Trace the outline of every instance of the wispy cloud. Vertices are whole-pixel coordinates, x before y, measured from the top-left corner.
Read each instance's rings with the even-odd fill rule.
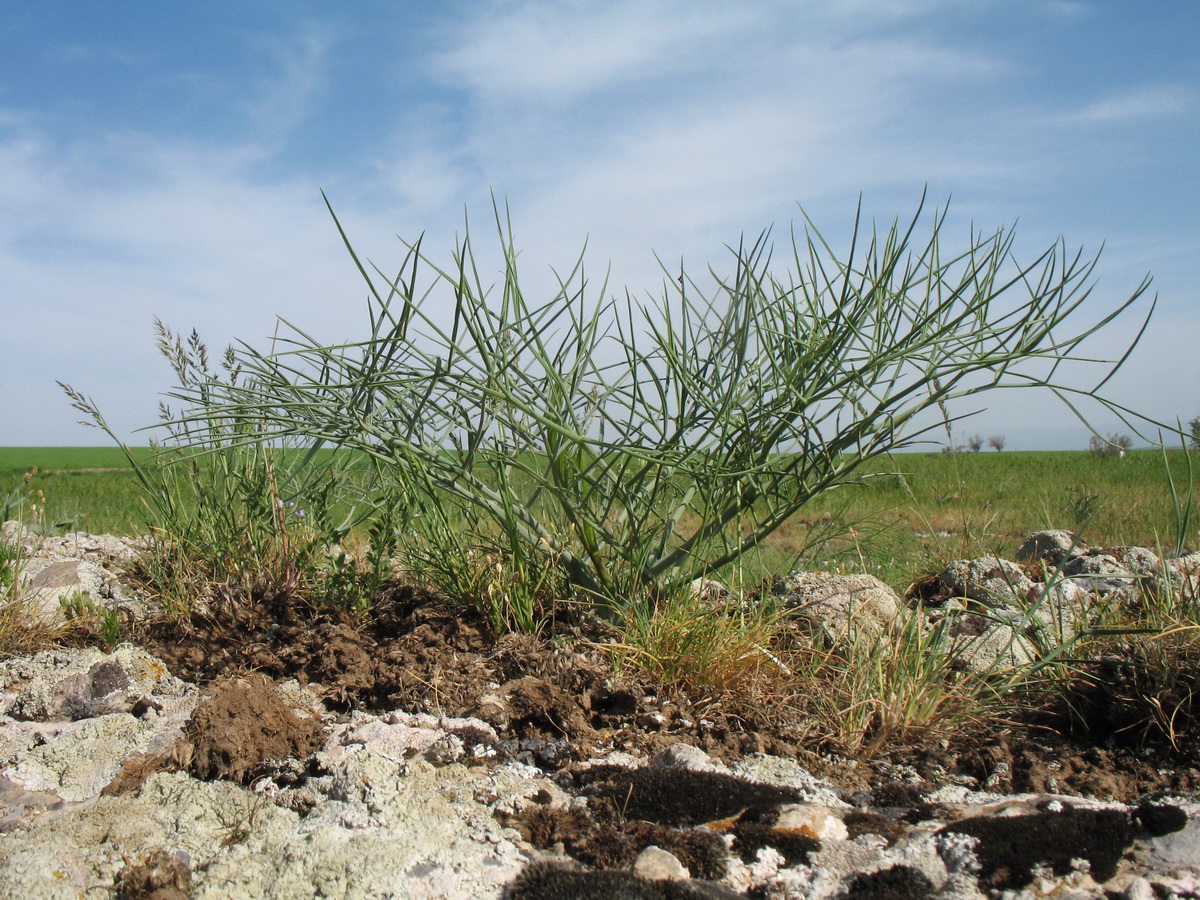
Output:
[[[253,132],[262,140],[279,143],[301,126],[319,100],[326,83],[325,65],[334,37],[313,23],[306,23],[287,35],[249,34],[245,38],[263,61],[261,74],[245,88],[236,106],[244,112]]]
[[[444,36],[450,45],[437,59],[437,72],[453,84],[482,97],[523,103],[566,102],[587,93],[660,77],[682,70],[700,68],[715,58],[737,33],[755,24],[759,17],[742,7],[704,5],[688,13],[673,3],[626,0],[602,4],[565,3],[560,0],[541,0],[506,6],[451,25]]]
[[[1117,125],[1134,121],[1177,117],[1193,111],[1197,108],[1197,97],[1195,92],[1187,86],[1176,84],[1158,84],[1124,90],[1094,100],[1079,110],[1066,114],[1063,118],[1070,122],[1103,125]]]

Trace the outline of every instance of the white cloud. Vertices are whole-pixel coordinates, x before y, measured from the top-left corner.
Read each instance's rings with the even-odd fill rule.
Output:
[[[489,100],[498,99],[524,103],[565,102],[586,93],[703,66],[719,55],[728,39],[759,18],[741,7],[701,5],[691,12],[672,3],[638,0],[593,4],[542,0],[506,6],[489,15],[473,15],[469,21],[453,23],[452,47],[441,54],[436,65],[445,79]]]
[[[1094,100],[1079,110],[1068,114],[1064,118],[1069,122],[1086,123],[1104,125],[1118,125],[1137,120],[1175,117],[1195,109],[1197,99],[1195,93],[1185,86],[1165,84],[1146,86],[1123,91]]]
[[[245,88],[245,95],[236,105],[245,113],[253,131],[259,138],[278,141],[287,137],[304,122],[326,82],[325,66],[332,41],[332,36],[312,25],[306,25],[285,36],[255,35],[246,37],[247,41],[264,60],[266,72]]]
[[[168,368],[154,359],[152,324],[156,316],[186,333],[196,326],[214,350],[239,337],[263,347],[278,313],[337,341],[361,331],[365,293],[315,187],[304,179],[273,185],[258,184],[246,171],[262,152],[254,147],[199,147],[124,136],[96,158],[27,130],[0,142],[0,196],[11,214],[0,219],[0,291],[9,318],[0,341],[0,443],[23,443],[26,422],[50,433],[39,440],[64,443],[102,440],[69,424],[76,418],[53,381],[62,379],[95,396],[122,434],[154,421],[158,392],[171,384]],[[353,217],[368,235],[387,235],[390,223]],[[124,162],[116,178],[105,177],[116,155]]]

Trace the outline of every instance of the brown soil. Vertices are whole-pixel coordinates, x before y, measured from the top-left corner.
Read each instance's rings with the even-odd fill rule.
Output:
[[[143,855],[138,861],[127,863],[117,876],[115,888],[117,900],[188,900],[192,895],[191,869],[181,859],[163,850],[157,850]]]
[[[807,729],[799,717],[770,716],[723,701],[669,689],[635,673],[614,671],[612,648],[617,632],[600,621],[559,622],[544,639],[514,634],[496,637],[478,611],[452,605],[429,591],[409,585],[394,585],[383,597],[367,622],[331,611],[317,612],[290,604],[285,597],[264,599],[255,605],[240,605],[182,623],[158,623],[147,626],[133,639],[164,660],[175,675],[204,685],[224,675],[256,672],[275,680],[294,678],[316,690],[327,706],[338,711],[400,709],[444,715],[478,717],[499,730],[510,752],[552,769],[610,748],[651,753],[684,739],[718,758],[730,760],[754,751],[789,756],[807,753],[797,740]]]
[[[977,728],[950,741],[891,748],[869,760],[855,760],[814,739],[801,707],[765,705],[667,687],[633,671],[613,671],[615,630],[596,620],[559,621],[544,638],[493,634],[482,614],[416,586],[396,583],[387,589],[366,621],[325,609],[318,613],[281,595],[229,606],[186,622],[149,624],[135,639],[165,661],[173,673],[201,684],[224,684],[202,708],[208,736],[193,735],[192,769],[211,777],[249,778],[264,759],[297,754],[312,741],[313,720],[298,720],[267,687],[267,680],[297,679],[313,688],[334,711],[390,709],[479,718],[498,729],[504,752],[554,771],[612,748],[648,755],[683,740],[728,763],[753,751],[798,758],[809,770],[851,793],[885,800],[889,790],[913,793],[913,773],[927,792],[951,779],[974,778],[980,786],[996,792],[1049,792],[1127,801],[1145,794],[1200,791],[1200,758],[1196,709],[1188,707],[1175,717],[1182,728],[1174,742],[1147,740],[1147,733],[1111,728],[1122,714],[1134,715],[1122,701],[1131,680],[1146,667],[1115,664],[1031,721]],[[261,724],[258,742],[236,732],[235,723],[251,719]],[[1176,673],[1174,691],[1194,684],[1197,673]]]
[[[323,722],[316,716],[300,717],[274,689],[273,683],[262,674],[253,673],[244,677],[226,676],[219,679],[210,687],[210,694],[199,703],[184,735],[189,747],[190,771],[201,779],[223,779],[243,783],[250,781],[264,764],[272,760],[283,761],[293,757],[304,759],[320,746]]]

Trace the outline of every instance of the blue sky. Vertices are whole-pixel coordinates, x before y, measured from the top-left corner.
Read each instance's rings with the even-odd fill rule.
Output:
[[[449,246],[467,211],[482,230],[490,214],[490,192],[508,200],[530,284],[548,283],[549,266],[567,266],[586,242],[593,271],[611,264],[613,287],[655,294],[662,279],[653,253],[699,270],[726,257],[723,245],[772,225],[784,237],[801,204],[835,246],[845,246],[857,203],[882,222],[912,213],[926,184],[934,202],[952,198],[948,238],[1017,223],[1018,248],[1030,256],[1058,238],[1103,254],[1092,300],[1097,314],[1123,299],[1151,272],[1160,305],[1142,344],[1107,390],[1113,397],[1160,420],[1200,416],[1200,52],[1200,3],[1081,0],[771,0],[738,4],[705,0],[477,0],[422,2],[16,2],[0,2],[0,298],[0,445],[104,444],[103,434],[79,426],[55,379],[91,395],[122,435],[153,423],[171,372],[153,349],[154,317],[185,333],[195,327],[215,350],[238,338],[264,347],[279,315],[333,342],[364,334],[365,293],[322,204],[323,188],[359,249],[386,270],[402,256],[399,240],[425,233],[434,252]],[[996,397],[962,431],[1007,435],[1009,449],[1082,448],[1089,434],[1052,398],[1010,392]],[[1130,319],[1096,344],[1096,353],[1116,353],[1136,324]],[[1126,429],[1102,415],[1093,423],[1103,432]]]

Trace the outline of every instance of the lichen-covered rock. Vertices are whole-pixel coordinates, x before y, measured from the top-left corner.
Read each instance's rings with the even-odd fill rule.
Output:
[[[1148,578],[1156,577],[1161,573],[1163,566],[1162,561],[1158,555],[1146,548],[1134,546],[1120,549],[1118,559],[1119,563],[1129,571],[1136,575]]]
[[[947,632],[952,636],[951,651],[956,668],[977,675],[988,675],[1032,663],[1038,656],[1035,644],[1020,623],[969,613],[962,613],[952,619]]]
[[[1054,568],[1071,559],[1087,551],[1088,547],[1076,534],[1063,530],[1045,530],[1032,533],[1027,536],[1016,552],[1015,557],[1019,562],[1028,562],[1034,560],[1042,560],[1048,566]]]
[[[22,595],[36,603],[36,616],[51,625],[65,622],[72,606],[86,605],[99,610],[122,608],[137,614],[145,612],[144,602],[121,581],[121,572],[146,546],[145,539],[90,534],[81,532],[50,536],[38,533],[15,521],[6,521],[0,528],[0,540],[20,548],[19,576]]]
[[[1063,567],[1063,572],[1070,580],[1090,593],[1104,598],[1111,602],[1118,602],[1128,605],[1136,605],[1141,599],[1144,585],[1148,579],[1135,573],[1113,554],[1093,551],[1072,560]]]
[[[44,651],[32,657],[23,657],[0,662],[0,713],[22,720],[43,721],[76,720],[113,712],[130,712],[141,698],[179,698],[194,692],[193,688],[171,675],[163,662],[136,647],[125,645],[108,654],[96,649]]]
[[[994,609],[1019,609],[1026,606],[1029,595],[1037,590],[1035,584],[1020,566],[1010,561],[992,557],[953,561],[943,571],[940,576],[943,583],[956,596],[976,601]]]
[[[900,610],[901,600],[893,589],[872,575],[841,575],[800,570],[791,574],[776,586],[775,592],[780,598],[780,604],[789,616],[806,619],[816,625],[831,644],[856,639],[875,640],[892,625]]]

